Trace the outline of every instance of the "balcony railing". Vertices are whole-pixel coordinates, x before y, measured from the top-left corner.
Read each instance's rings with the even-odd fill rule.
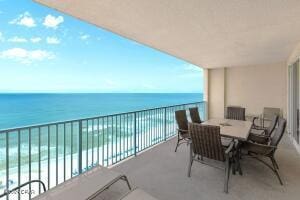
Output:
[[[117,114],[74,120],[39,125],[3,130],[0,131],[0,194],[6,190],[11,189],[31,180],[40,180],[45,183],[48,189],[49,189],[99,164],[103,166],[109,166],[117,163],[150,147],[166,140],[176,134],[176,123],[174,114],[176,110],[185,109],[197,106],[199,109],[201,117],[205,118],[206,102],[196,102],[192,103],[170,106]],[[11,194],[7,199],[29,199],[41,193],[41,186],[37,184],[31,184],[21,192],[15,194]]]

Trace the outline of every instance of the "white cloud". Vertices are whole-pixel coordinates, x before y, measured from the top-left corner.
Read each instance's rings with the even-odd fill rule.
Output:
[[[196,71],[194,72],[198,71],[202,71],[202,68],[199,67],[195,65],[191,64],[188,64],[184,66],[184,70],[189,71]]]
[[[25,12],[25,13],[20,15],[15,19],[9,22],[11,24],[15,24],[28,27],[31,28],[36,26],[36,24],[34,18],[32,18],[30,13],[29,12]]]
[[[0,52],[0,58],[3,59],[9,59],[14,60],[20,62],[24,64],[29,64],[35,61],[40,61],[47,60],[55,58],[54,57],[53,53],[43,50],[32,50],[32,51],[20,48],[14,48],[10,49]]]
[[[64,22],[64,18],[61,16],[56,17],[51,15],[47,15],[44,20],[43,25],[48,28],[52,28],[54,29],[58,28],[58,25]]]
[[[39,37],[34,37],[36,38],[32,38],[29,40],[33,43],[39,43],[42,39]]]
[[[4,42],[5,40],[3,35],[1,31],[0,33],[0,42]]]
[[[59,44],[60,42],[60,40],[58,38],[54,37],[47,37],[46,40],[48,44]]]
[[[86,40],[90,38],[90,35],[86,34],[82,35],[80,37],[81,40]]]
[[[16,37],[10,38],[9,37],[8,42],[19,43],[26,43],[27,41],[27,39],[25,38],[14,36]]]

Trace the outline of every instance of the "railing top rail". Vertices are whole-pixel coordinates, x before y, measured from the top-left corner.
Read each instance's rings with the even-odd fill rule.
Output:
[[[16,127],[7,129],[0,130],[0,134],[9,132],[13,132],[22,130],[27,129],[32,129],[36,128],[43,127],[51,126],[61,124],[72,123],[82,121],[92,120],[100,118],[104,118],[122,115],[137,113],[142,112],[155,110],[160,109],[170,108],[179,106],[183,106],[196,104],[207,103],[204,101],[200,101],[196,102],[193,102],[189,103],[172,105],[168,106],[158,107],[147,109],[138,110],[134,111],[118,113],[113,114],[96,116],[92,117],[76,119],[70,120],[60,121],[48,123],[32,125],[20,127]]]

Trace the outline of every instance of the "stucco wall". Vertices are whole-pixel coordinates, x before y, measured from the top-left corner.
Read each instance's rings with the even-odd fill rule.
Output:
[[[209,70],[209,113],[209,117],[224,117],[224,107],[228,105],[234,105],[246,107],[246,113],[249,115],[261,114],[263,107],[280,107],[284,116],[286,116],[287,100],[287,78],[286,63],[276,63],[267,65],[225,68]]]
[[[208,72],[208,117],[211,118],[219,118],[224,116],[224,95],[225,89],[224,91],[225,83],[225,79],[224,73],[225,75],[225,71],[222,67],[222,69],[209,69]]]
[[[257,114],[261,113],[264,107],[276,107],[281,108],[284,116],[286,116],[287,92],[287,80],[286,67],[285,63],[278,63],[269,65],[228,68],[226,70],[226,105],[239,105],[245,107],[247,114]]]

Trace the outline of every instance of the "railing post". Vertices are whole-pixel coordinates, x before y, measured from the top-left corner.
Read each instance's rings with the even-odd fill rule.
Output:
[[[136,146],[137,138],[137,134],[136,123],[137,121],[136,116],[136,112],[134,112],[134,153],[135,157],[137,153],[136,147],[138,146]]]
[[[82,172],[82,144],[83,146],[82,141],[82,120],[80,120],[79,123],[79,128],[78,143],[78,173],[81,174]]]
[[[166,141],[167,137],[167,107],[165,107],[164,110],[164,141]]]

